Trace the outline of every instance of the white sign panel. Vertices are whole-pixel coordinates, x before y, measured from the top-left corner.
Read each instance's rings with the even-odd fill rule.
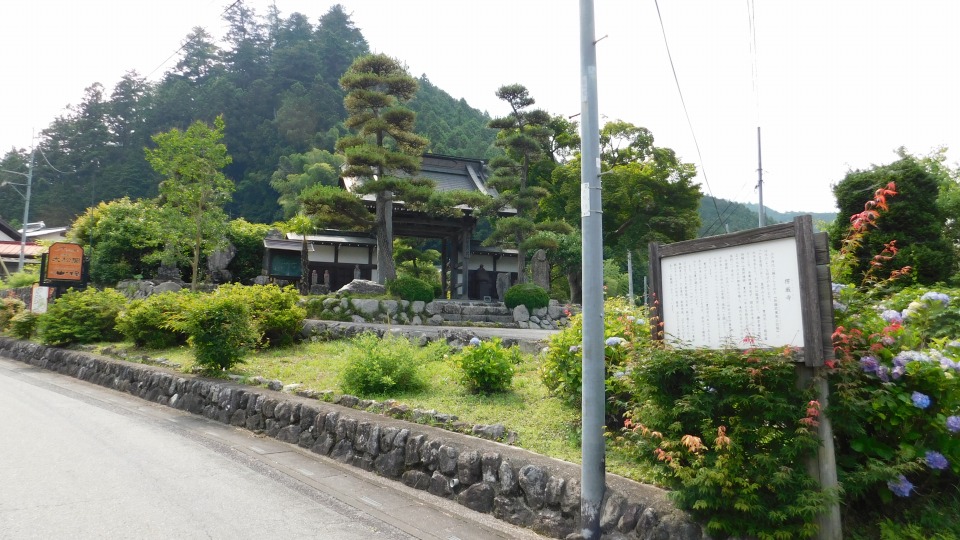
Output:
[[[31,309],[33,313],[41,314],[47,312],[48,300],[50,288],[48,287],[35,285],[32,290]]]
[[[674,346],[714,348],[778,347],[783,346],[804,347],[799,275],[795,238],[780,239],[661,258],[662,292],[661,300],[665,339]]]

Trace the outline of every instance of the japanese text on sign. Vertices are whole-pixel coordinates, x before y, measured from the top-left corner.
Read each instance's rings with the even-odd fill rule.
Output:
[[[48,280],[63,281],[81,281],[83,268],[83,251],[82,247],[76,244],[64,243],[53,243],[48,250],[45,278]]]
[[[662,310],[665,338],[674,345],[714,348],[753,346],[786,346],[803,347],[803,326],[795,238],[785,238],[776,240],[662,258]]]

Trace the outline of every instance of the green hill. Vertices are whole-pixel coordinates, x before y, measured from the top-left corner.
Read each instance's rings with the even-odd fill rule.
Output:
[[[712,236],[757,228],[759,224],[758,205],[750,203],[741,203],[705,195],[701,200],[700,210],[701,226],[698,237]],[[797,211],[787,212],[779,212],[765,207],[766,225],[789,222],[798,216],[808,214],[812,215],[815,227],[821,230],[825,230],[826,226],[833,222],[836,217],[836,213],[818,213]]]

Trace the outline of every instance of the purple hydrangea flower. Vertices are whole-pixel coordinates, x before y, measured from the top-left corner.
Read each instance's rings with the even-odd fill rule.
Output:
[[[946,422],[946,426],[948,430],[952,433],[956,433],[960,432],[960,416],[955,415],[947,417]]]
[[[943,470],[949,467],[949,462],[941,453],[934,451],[927,451],[925,454],[925,462],[929,468],[939,470]]]
[[[847,309],[847,305],[835,300],[833,302],[833,307],[834,311],[841,312],[845,312]]]
[[[896,480],[892,480],[887,483],[889,489],[896,495],[900,497],[909,497],[910,493],[914,487],[912,483],[907,480],[905,476],[902,474],[898,476]]]
[[[947,348],[960,348],[960,341],[952,341],[948,343],[946,345]]]
[[[915,361],[928,362],[932,359],[928,355],[917,351],[903,351],[895,356],[893,360],[894,365],[904,367],[908,364]]]
[[[569,353],[574,354],[580,351],[580,347],[576,345],[572,345],[569,349]]]
[[[609,338],[605,342],[606,346],[616,347],[627,341],[623,338],[614,336]]]
[[[902,324],[903,318],[900,312],[895,310],[886,310],[881,313],[881,317],[889,324]]]
[[[890,382],[890,370],[887,366],[880,365],[877,369],[877,374],[880,379],[884,382]]]
[[[894,338],[890,336],[883,336],[881,339],[881,343],[885,346],[889,347],[894,345],[896,342]]]
[[[911,398],[912,401],[915,406],[921,409],[925,409],[929,407],[931,403],[930,397],[922,393],[916,391],[912,393]]]
[[[921,297],[921,301],[926,301],[931,303],[936,302],[941,302],[945,306],[950,303],[950,298],[947,294],[931,291],[926,293]]]
[[[895,366],[891,372],[891,375],[894,380],[900,379],[905,373],[905,369],[903,365]]]
[[[470,345],[475,346],[480,345],[481,341],[478,337],[472,337],[470,340]]]
[[[860,359],[860,365],[862,369],[865,373],[876,373],[879,365],[876,358],[872,356],[865,356]]]
[[[846,288],[846,285],[836,283],[832,283],[831,285],[832,293],[835,295],[839,294],[842,290]]]

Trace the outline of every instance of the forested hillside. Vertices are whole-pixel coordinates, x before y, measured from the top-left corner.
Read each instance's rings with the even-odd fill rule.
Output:
[[[158,177],[144,158],[144,148],[151,145],[150,136],[175,128],[185,129],[195,120],[209,122],[221,113],[226,123],[225,143],[234,161],[224,171],[238,186],[227,209],[230,215],[256,222],[269,222],[282,217],[277,193],[269,183],[282,157],[318,150],[332,151],[337,138],[346,131],[342,124],[345,114],[339,78],[355,58],[370,51],[366,40],[340,5],[333,7],[314,24],[300,12],[282,18],[275,9],[261,16],[239,2],[223,16],[229,28],[223,43],[216,43],[205,29],[197,27],[185,38],[176,66],[155,83],[132,71],[117,82],[93,81],[78,103],[43,129],[37,152],[30,221],[44,220],[51,225],[67,225],[86,208],[100,201],[157,196]],[[488,158],[497,152],[492,145],[496,132],[486,127],[490,117],[435,87],[423,74],[419,92],[410,105],[418,114],[416,130],[430,139],[429,152]],[[30,149],[12,149],[3,156],[0,168],[25,172],[30,159]],[[23,200],[13,197],[0,199],[0,217],[19,225]]]
[[[699,210],[701,222],[698,237],[711,236],[756,228],[759,226],[759,218],[757,212],[748,208],[745,204],[705,195],[701,198]],[[766,225],[775,224],[781,222],[767,215]]]

